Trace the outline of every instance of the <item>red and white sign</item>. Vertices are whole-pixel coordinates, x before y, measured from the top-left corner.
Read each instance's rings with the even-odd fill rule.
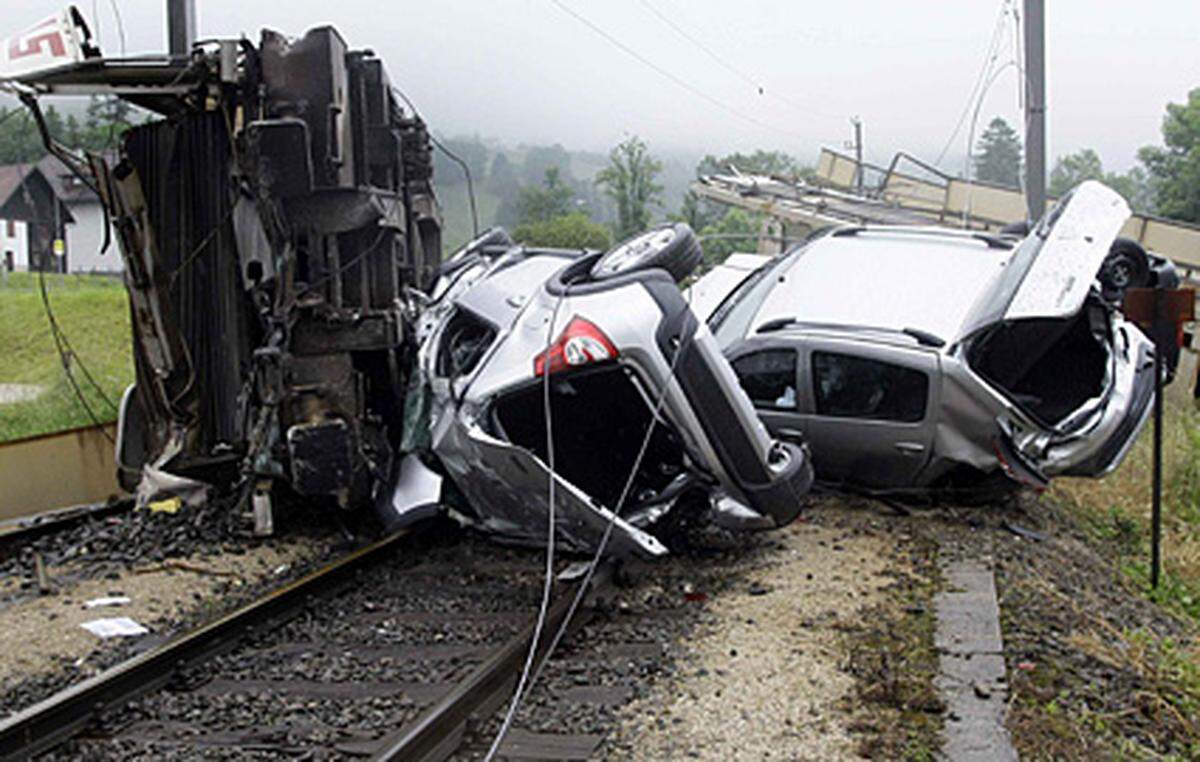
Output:
[[[59,15],[46,19],[23,32],[0,42],[0,80],[20,78],[42,70],[54,69],[62,66],[84,61],[83,42],[87,39],[88,31],[77,21],[81,18],[75,8],[69,8]]]

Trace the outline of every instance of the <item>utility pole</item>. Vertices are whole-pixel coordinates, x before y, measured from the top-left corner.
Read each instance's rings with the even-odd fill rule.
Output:
[[[1029,220],[1036,222],[1044,214],[1046,202],[1046,169],[1045,115],[1046,111],[1045,84],[1045,15],[1044,0],[1024,0],[1024,19],[1026,111],[1026,192]]]
[[[171,57],[188,57],[197,36],[196,7],[195,0],[167,0],[167,25],[168,51]]]
[[[862,123],[860,118],[856,116],[851,118],[851,123],[854,129],[854,147],[857,165],[856,178],[856,188],[859,195],[863,195],[864,179],[863,154],[862,127]]]

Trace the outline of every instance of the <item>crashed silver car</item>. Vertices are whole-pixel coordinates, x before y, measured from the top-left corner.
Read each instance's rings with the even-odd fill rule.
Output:
[[[842,226],[824,230],[803,244],[747,273],[746,256],[704,277],[695,288],[713,332],[770,430],[783,438],[802,435],[810,444],[819,480],[867,491],[973,491],[1018,485],[1042,488],[1056,475],[1101,476],[1119,465],[1145,421],[1154,389],[1152,341],[1119,313],[1120,294],[1131,285],[1174,286],[1178,281],[1170,263],[1117,236],[1130,211],[1121,196],[1099,183],[1088,181],[1064,198],[1024,239],[934,228]]]
[[[577,552],[596,549],[611,522],[610,552],[651,557],[668,552],[662,536],[683,519],[712,521],[729,528],[768,528],[787,524],[797,516],[814,475],[806,447],[771,439],[706,326],[696,319],[675,282],[693,269],[701,256],[695,236],[685,224],[654,229],[605,253],[536,249],[514,245],[503,231],[492,231],[445,262],[418,326],[419,350],[415,383],[408,393],[409,414],[397,487],[381,510],[393,525],[421,515],[438,502],[451,503],[463,519],[502,539],[540,545],[546,540],[551,462],[555,475],[558,540]],[[460,496],[439,497],[438,470],[447,475]],[[547,438],[547,407],[552,421],[553,460]]]

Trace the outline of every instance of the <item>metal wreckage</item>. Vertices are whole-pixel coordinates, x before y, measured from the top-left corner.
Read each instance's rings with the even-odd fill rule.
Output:
[[[0,79],[33,110],[49,148],[98,193],[109,216],[125,269],[132,318],[136,380],[121,400],[117,452],[122,484],[142,500],[166,493],[201,502],[212,487],[239,491],[253,506],[258,528],[269,531],[272,489],[279,485],[346,511],[374,507],[389,526],[410,522],[449,505],[458,517],[510,541],[544,543],[551,498],[557,515],[557,535],[569,548],[655,556],[667,552],[665,541],[687,521],[713,520],[730,527],[770,528],[795,519],[814,474],[804,445],[771,439],[705,324],[695,318],[677,285],[699,261],[699,245],[687,226],[661,227],[605,253],[529,249],[492,230],[441,263],[441,220],[432,182],[431,140],[427,127],[390,83],[382,63],[369,51],[352,51],[334,28],[321,27],[296,40],[265,30],[256,45],[243,38],[192,44],[185,29],[168,56],[106,59],[93,43],[83,15],[72,8],[5,42]],[[51,140],[38,107],[39,95],[114,94],[159,116],[125,132],[118,156],[77,155]]]

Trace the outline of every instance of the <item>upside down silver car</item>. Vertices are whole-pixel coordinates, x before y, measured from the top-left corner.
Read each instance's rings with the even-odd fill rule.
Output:
[[[543,544],[546,539],[550,478],[554,478],[558,541],[577,551],[593,550],[608,532],[611,552],[655,557],[668,551],[663,536],[685,516],[709,518],[726,527],[767,528],[785,525],[797,516],[814,475],[807,451],[801,444],[772,440],[705,324],[696,318],[676,285],[699,261],[699,245],[687,225],[655,229],[606,253],[535,249],[514,245],[503,231],[493,231],[463,249],[446,263],[419,320],[416,380],[407,397],[410,411],[398,488],[382,508],[393,523],[407,521],[437,501],[435,471],[448,476],[460,499],[446,497],[463,519],[495,535],[519,543]],[[432,488],[423,500],[411,486],[420,483]],[[547,410],[553,425],[548,441]]]

